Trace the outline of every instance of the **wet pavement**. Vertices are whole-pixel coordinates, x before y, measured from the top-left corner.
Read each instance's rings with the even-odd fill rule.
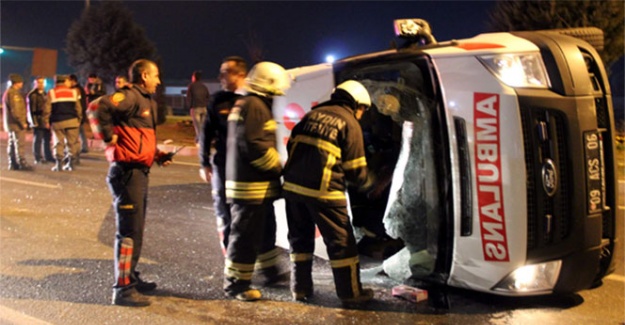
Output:
[[[108,165],[101,151],[95,149],[82,157],[81,164],[74,172],[50,172],[51,165],[38,165],[31,172],[7,171],[5,158],[0,163],[0,324],[177,324],[529,324],[624,324],[625,289],[622,250],[619,257],[621,262],[615,274],[608,277],[601,287],[566,296],[514,298],[500,297],[456,289],[445,289],[446,296],[435,296],[433,291],[428,301],[414,304],[391,296],[391,289],[398,283],[376,271],[377,262],[363,257],[363,283],[375,290],[375,301],[361,308],[344,309],[336,297],[330,267],[326,261],[316,258],[314,272],[315,296],[308,304],[292,302],[287,282],[263,289],[264,299],[253,304],[226,299],[222,292],[223,259],[216,232],[209,187],[199,179],[197,160],[193,154],[179,156],[171,167],[152,169],[144,250],[139,268],[144,279],[158,282],[159,287],[150,298],[152,305],[144,308],[119,307],[110,305],[113,276],[112,246],[115,227],[110,195],[104,181]],[[6,145],[3,140],[0,150],[6,153]],[[285,251],[283,255],[285,267],[287,255]]]

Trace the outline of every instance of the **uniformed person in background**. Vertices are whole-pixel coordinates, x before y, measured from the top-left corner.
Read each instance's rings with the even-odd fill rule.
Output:
[[[73,170],[80,151],[79,136],[79,129],[81,125],[82,117],[82,107],[80,101],[80,95],[77,89],[71,88],[71,82],[69,76],[65,75],[56,75],[56,86],[49,91],[43,118],[48,128],[51,124],[54,136],[55,160],[55,166],[52,167],[51,171],[71,171]]]
[[[261,298],[261,291],[251,288],[251,280],[257,263],[259,273],[266,279],[265,285],[280,279],[280,272],[278,263],[279,251],[275,246],[276,221],[272,202],[280,196],[280,177],[282,169],[279,154],[276,148],[276,124],[271,111],[273,97],[283,95],[290,86],[290,79],[287,72],[280,65],[270,62],[260,62],[251,69],[245,81],[245,87],[248,94],[237,100],[228,117],[228,128],[226,163],[226,198],[231,207],[231,228],[227,250],[224,272],[224,290],[227,295],[243,301],[253,301]]]
[[[338,297],[346,304],[367,302],[374,296],[372,289],[363,289],[360,280],[360,271],[357,247],[347,208],[346,191],[348,183],[364,191],[369,188],[368,173],[361,127],[358,122],[362,115],[371,105],[370,95],[362,84],[351,79],[340,84],[333,92],[330,100],[312,108],[293,129],[287,145],[288,158],[284,171],[283,194],[286,200],[286,207],[292,263],[291,280],[291,289],[294,301],[307,301],[313,294],[312,267],[316,224],[326,245]]]
[[[2,97],[3,105],[3,118],[4,128],[8,133],[8,142],[7,153],[9,165],[8,170],[29,170],[33,168],[26,162],[25,155],[25,136],[28,128],[26,103],[23,94],[20,92],[23,87],[23,79],[21,75],[17,74],[9,74],[9,80],[12,84],[5,92]]]
[[[111,192],[116,215],[116,229],[114,255],[115,259],[114,268],[115,279],[111,304],[127,306],[146,306],[151,303],[142,293],[152,291],[157,287],[156,283],[143,281],[136,270],[142,248],[146,214],[149,172],[153,162],[163,166],[170,165],[173,154],[158,151],[156,137],[157,104],[151,97],[160,84],[159,69],[154,62],[144,59],[134,61],[129,70],[129,74],[131,85],[119,90],[111,95],[101,97],[97,109],[97,117],[103,139],[107,145],[105,154],[110,163],[107,179],[107,183]]]
[[[218,233],[223,253],[225,256],[228,243],[231,219],[230,212],[230,205],[226,203],[225,186],[226,151],[227,129],[228,123],[227,118],[236,100],[245,94],[244,85],[247,72],[247,64],[243,58],[236,56],[225,57],[220,67],[219,78],[222,90],[212,95],[209,101],[207,114],[200,136],[200,143],[199,158],[201,167],[200,174],[203,180],[211,183],[211,191],[216,219]],[[210,153],[214,147],[214,153]]]

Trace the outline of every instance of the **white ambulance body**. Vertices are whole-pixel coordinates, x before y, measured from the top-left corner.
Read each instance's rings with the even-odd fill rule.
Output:
[[[274,99],[274,114],[279,125],[278,139],[283,160],[287,158],[285,146],[292,128],[311,106],[329,99],[332,89],[346,79],[360,80],[369,89],[375,109],[390,117],[402,127],[401,152],[397,160],[384,218],[389,234],[399,234],[413,254],[419,249],[432,259],[433,264],[427,272],[413,272],[412,276],[423,281],[503,295],[530,295],[577,291],[593,286],[614,269],[614,250],[617,246],[615,213],[617,204],[614,129],[611,94],[602,62],[594,48],[580,39],[549,32],[485,33],[469,39],[419,45],[347,58],[333,63],[290,69],[294,81],[286,96]],[[286,223],[282,201],[278,201],[278,244],[288,248]],[[322,240],[318,237],[315,254],[327,258]],[[399,226],[393,224],[392,218],[401,218]]]

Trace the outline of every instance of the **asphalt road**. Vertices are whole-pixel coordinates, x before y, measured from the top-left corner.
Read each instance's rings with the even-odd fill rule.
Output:
[[[390,290],[397,283],[373,272],[363,272],[363,283],[375,290],[376,300],[362,309],[343,309],[335,296],[331,273],[327,261],[315,260],[315,298],[308,304],[291,302],[287,283],[263,289],[264,300],[253,303],[244,303],[227,299],[222,292],[223,259],[216,234],[209,186],[200,181],[196,159],[192,156],[180,156],[175,164],[166,168],[153,167],[150,182],[150,196],[143,256],[139,268],[144,278],[158,282],[159,288],[151,298],[152,305],[145,308],[129,308],[110,305],[113,276],[112,246],[115,227],[110,195],[104,181],[108,165],[99,151],[85,155],[76,171],[56,173],[49,171],[50,165],[40,165],[32,172],[7,171],[5,158],[0,163],[0,324],[343,324],[625,324],[625,290],[622,249],[618,270],[606,279],[601,287],[566,296],[515,298],[499,297],[460,290],[448,290],[449,308],[438,308],[426,302],[415,304],[391,296]],[[3,141],[0,151],[7,152]],[[623,218],[622,208],[619,217]]]

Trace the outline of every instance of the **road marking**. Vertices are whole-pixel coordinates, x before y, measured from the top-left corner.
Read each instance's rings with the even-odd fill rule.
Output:
[[[607,279],[621,282],[625,282],[625,276],[613,274],[606,276],[605,279]]]
[[[44,325],[50,325],[52,324],[45,321],[22,313],[18,311],[5,306],[0,306],[0,320],[2,320],[2,323],[5,323],[4,321],[8,321],[6,323],[13,324],[21,324]]]
[[[19,179],[10,178],[4,177],[0,177],[0,180],[10,182],[22,184],[27,185],[37,186],[47,188],[55,189],[62,188],[60,184],[53,185],[45,183],[27,181]]]

